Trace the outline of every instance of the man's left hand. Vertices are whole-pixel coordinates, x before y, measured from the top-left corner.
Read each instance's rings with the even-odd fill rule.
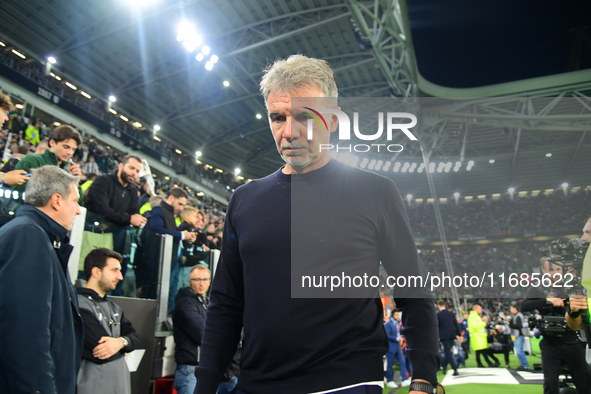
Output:
[[[124,347],[121,338],[101,337],[98,344],[93,350],[93,356],[101,360],[107,359],[111,357],[121,350]]]

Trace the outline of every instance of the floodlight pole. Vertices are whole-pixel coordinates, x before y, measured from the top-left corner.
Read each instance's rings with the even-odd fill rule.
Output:
[[[452,278],[455,276],[449,253],[447,240],[443,223],[436,191],[431,172],[429,170],[430,158],[431,152],[427,153],[423,137],[424,134],[421,128],[419,135],[419,141],[429,187],[431,195],[434,201],[433,202],[437,225],[439,231],[447,273]],[[451,293],[455,311],[456,311],[456,316],[461,316],[461,311],[460,302],[457,290],[453,284],[453,280],[452,280]],[[420,117],[420,106],[416,105],[416,112]]]

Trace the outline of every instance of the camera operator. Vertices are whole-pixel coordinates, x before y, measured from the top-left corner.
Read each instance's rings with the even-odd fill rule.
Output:
[[[567,326],[565,320],[564,329],[555,328],[551,331],[542,332],[543,338],[540,344],[544,382],[544,394],[559,394],[559,376],[562,372],[563,364],[567,365],[578,393],[589,393],[590,389],[584,345],[580,340],[576,332]],[[557,316],[564,317],[566,313],[565,299],[560,292],[561,288],[558,282],[562,279],[563,267],[553,263],[546,258],[541,258],[541,274],[549,274],[553,286],[549,288],[541,287],[530,287],[527,293],[526,298],[522,303],[521,308],[522,312],[532,311],[537,309],[542,316]]]

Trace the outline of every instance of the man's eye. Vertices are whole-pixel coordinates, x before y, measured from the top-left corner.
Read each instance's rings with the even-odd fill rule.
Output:
[[[298,115],[297,114],[296,120],[299,122],[305,122],[309,119],[313,119],[312,118],[310,115],[303,113]]]

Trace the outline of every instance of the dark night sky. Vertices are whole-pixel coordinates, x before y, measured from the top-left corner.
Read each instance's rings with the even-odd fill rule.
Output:
[[[538,0],[533,1],[509,0],[408,0],[410,23],[419,71],[429,81],[446,87],[465,88],[482,86],[591,68],[591,0],[560,1]],[[580,55],[580,65],[576,68],[571,60],[577,27],[586,27],[582,43],[575,52]]]

